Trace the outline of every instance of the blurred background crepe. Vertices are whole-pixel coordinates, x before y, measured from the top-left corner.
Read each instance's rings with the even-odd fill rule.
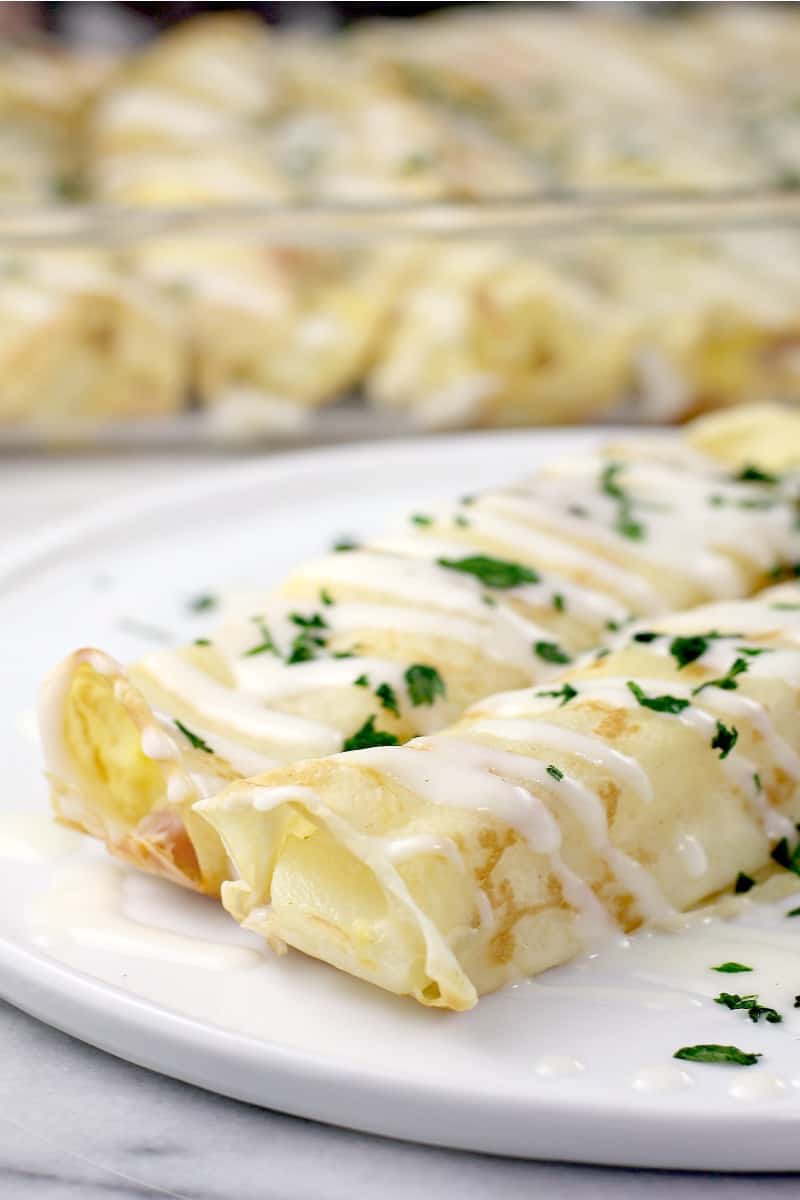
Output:
[[[706,601],[740,598],[793,571],[800,558],[800,532],[797,527],[798,479],[792,472],[781,478],[753,466],[723,467],[684,444],[629,442],[592,455],[548,465],[533,479],[408,516],[396,532],[297,568],[276,591],[233,596],[224,604],[222,626],[187,647],[154,652],[127,670],[100,650],[79,649],[61,664],[43,687],[40,725],[57,817],[104,840],[112,853],[191,888],[217,894],[229,865],[219,841],[191,809],[194,802],[275,764],[400,742],[441,729],[486,695],[547,680],[588,649],[604,645],[633,620]],[[728,454],[740,453],[734,436]]]
[[[131,4],[3,5],[10,30],[0,72],[0,313],[7,313],[0,350],[0,446],[81,442],[104,429],[119,440],[269,443],[440,428],[578,423],[598,420],[675,421],[709,409],[767,400],[796,403],[800,393],[798,232],[800,19],[793,5],[468,5],[230,5]]]
[[[379,986],[433,1006],[467,1010],[485,993],[558,964],[646,921],[665,921],[765,866],[779,839],[794,841],[800,809],[800,742],[796,690],[800,681],[800,587],[789,583],[748,601],[714,605],[640,625],[616,638],[616,647],[587,657],[546,686],[480,701],[451,728],[401,747],[379,747],[282,768],[236,784],[195,807],[222,837],[234,865],[234,880],[222,885],[222,903],[246,928],[263,934],[278,952],[290,945]]]

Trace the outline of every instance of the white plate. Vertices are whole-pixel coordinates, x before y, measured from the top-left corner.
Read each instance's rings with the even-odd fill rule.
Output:
[[[465,436],[306,453],[214,471],[164,491],[144,496],[52,530],[26,545],[7,548],[0,562],[0,638],[2,642],[0,856],[0,985],[8,999],[57,1027],[140,1064],[231,1096],[320,1120],[409,1139],[498,1153],[633,1165],[738,1170],[784,1170],[800,1167],[800,1012],[791,1005],[800,988],[800,920],[786,920],[790,900],[732,923],[693,927],[688,933],[646,935],[483,1000],[467,1015],[425,1010],[293,954],[278,960],[236,928],[213,903],[112,864],[98,845],[50,825],[30,719],[37,681],[58,656],[85,642],[99,644],[126,660],[147,650],[149,635],[198,636],[208,619],[187,614],[186,598],[204,590],[277,580],[290,564],[327,547],[336,535],[369,533],[397,511],[423,507],[426,497],[470,491],[526,473],[542,461],[587,445],[598,435],[584,431]],[[736,1068],[680,1064],[671,1057],[677,1047],[701,1042],[733,1043],[764,1055],[757,1067]],[[712,1003],[719,990],[756,991],[786,1014],[783,1025],[757,1025]],[[731,958],[758,968],[748,976],[716,975],[710,965]]]

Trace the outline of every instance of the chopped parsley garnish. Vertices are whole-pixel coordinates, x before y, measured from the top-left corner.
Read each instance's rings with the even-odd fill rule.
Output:
[[[780,483],[780,477],[765,471],[753,464],[746,464],[734,477],[737,482],[755,482],[773,485]]]
[[[211,594],[200,594],[188,600],[187,606],[190,611],[194,613],[201,613],[210,611],[217,607],[218,602],[217,597]]]
[[[607,631],[615,632],[620,629],[620,623],[614,620],[607,620],[605,623],[605,627]]]
[[[800,611],[800,604],[783,602],[784,603],[774,602],[776,603],[771,603],[769,607],[775,610],[784,611]]]
[[[583,506],[576,504],[572,504],[568,506],[567,510],[570,514],[580,518],[586,518],[590,515],[588,510]]]
[[[196,638],[193,643],[196,646],[210,646],[211,644],[210,640],[206,638]]]
[[[192,747],[213,755],[214,753],[213,749],[205,742],[203,738],[193,732],[179,720],[175,718],[173,723],[187,739]]]
[[[430,515],[416,513],[409,518],[413,524],[423,527],[433,525],[433,519]]]
[[[483,594],[481,598],[484,604],[489,607],[497,607],[497,602],[496,598],[492,596],[487,594]]]
[[[725,759],[733,749],[738,739],[738,730],[733,726],[727,726],[718,719],[716,720],[716,731],[711,742],[711,748],[720,750],[720,759]]]
[[[475,555],[459,559],[440,558],[436,560],[439,566],[473,575],[486,586],[500,589],[509,589],[523,584],[539,582],[540,577],[536,571],[520,564],[483,555]]]
[[[346,650],[344,651],[336,651],[332,653],[332,658],[337,659],[346,659],[355,657],[355,654],[353,650]]]
[[[319,594],[321,603],[326,606],[330,606],[334,604],[334,600],[330,593],[325,588],[321,588]]]
[[[561,703],[559,707],[566,705],[578,694],[578,690],[568,683],[565,683],[560,689],[536,692],[537,696],[546,697],[561,698]]]
[[[715,1003],[722,1005],[732,1011],[747,1011],[749,1018],[756,1024],[762,1017],[770,1024],[782,1023],[783,1017],[773,1008],[759,1004],[757,994],[745,995],[723,993],[715,998]]]
[[[750,891],[755,885],[755,880],[745,873],[740,871],[738,874],[734,884],[734,892],[737,894],[744,894]]]
[[[278,650],[273,640],[269,630],[264,620],[259,616],[254,616],[252,619],[256,625],[261,635],[261,641],[254,646],[244,652],[243,657],[255,656],[267,652],[278,654]]]
[[[460,503],[465,506],[469,506],[475,503],[476,497],[474,494],[466,494],[460,498]]]
[[[702,656],[708,648],[708,641],[707,637],[700,635],[674,637],[670,643],[669,650],[676,662],[678,669],[682,669]]]
[[[712,1064],[731,1064],[745,1066],[755,1065],[762,1054],[746,1052],[735,1046],[714,1044],[700,1044],[692,1046],[683,1047],[676,1052],[673,1057],[685,1061]]]
[[[547,662],[555,664],[567,664],[571,662],[571,656],[566,653],[557,643],[546,641],[537,641],[534,645],[534,649],[537,656]]]
[[[711,968],[713,970],[720,973],[748,973],[752,972],[753,968],[734,961],[730,961]]]
[[[633,635],[633,641],[638,643],[649,644],[656,640],[659,636],[658,633],[650,631],[641,631]]]
[[[554,765],[547,765],[546,772],[549,775],[557,781],[563,780],[564,774],[561,770]]]
[[[737,653],[751,657],[756,657],[761,655],[761,654],[774,652],[774,648],[770,647],[751,647],[743,646],[737,648]]]
[[[288,666],[314,660],[317,656],[318,649],[325,647],[325,639],[311,635],[306,631],[302,631],[293,640],[289,654],[286,660]]]
[[[354,686],[363,687],[369,687],[369,682],[367,674],[362,674],[354,680]]]
[[[759,772],[754,772],[753,777],[753,782],[757,792],[762,792],[762,783]]]
[[[789,910],[785,915],[790,918],[800,916],[800,907],[796,907],[796,908]]]
[[[314,660],[317,656],[319,649],[325,647],[326,641],[317,631],[329,629],[328,625],[320,613],[314,613],[310,617],[306,617],[299,613],[294,612],[289,614],[289,618],[300,630],[293,640],[287,660],[287,666]]]
[[[304,629],[326,629],[330,627],[328,625],[320,613],[315,613],[310,617],[305,617],[301,614],[294,612],[289,614],[289,619],[296,625]]]
[[[389,732],[375,729],[375,715],[367,719],[361,727],[352,735],[344,740],[342,750],[347,751],[364,749],[373,747],[398,745],[398,738]]]
[[[697,694],[708,687],[714,687],[724,690],[734,690],[738,688],[738,684],[736,681],[737,676],[745,672],[750,668],[745,658],[737,657],[724,676],[704,683],[693,689],[693,695]]]
[[[685,710],[690,705],[688,700],[668,695],[648,697],[637,683],[633,681],[627,681],[627,686],[640,705],[654,711],[675,715]]]
[[[425,664],[412,664],[406,671],[404,676],[411,701],[414,706],[421,705],[433,705],[437,696],[445,697],[446,691],[445,684],[440,674],[436,668]]]
[[[457,526],[457,527],[466,528],[470,526],[470,521],[462,514],[456,514],[453,519],[453,524]]]
[[[383,708],[399,717],[399,710],[396,693],[389,683],[384,682],[375,689],[375,695],[379,700]]]
[[[617,502],[617,510],[614,527],[618,533],[632,540],[641,540],[645,535],[645,527],[633,517],[632,499],[619,482],[619,475],[625,469],[622,463],[610,463],[604,469],[601,476],[601,488],[603,492]]]
[[[788,838],[782,837],[771,852],[772,859],[779,865],[785,869],[800,875],[800,842],[795,846],[793,850],[790,850]]]
[[[560,593],[554,593],[552,597],[552,604],[554,609],[559,612],[564,612],[566,607],[565,597]]]
[[[355,550],[359,548],[359,543],[351,537],[341,537],[334,542],[333,547],[333,552],[346,552]]]

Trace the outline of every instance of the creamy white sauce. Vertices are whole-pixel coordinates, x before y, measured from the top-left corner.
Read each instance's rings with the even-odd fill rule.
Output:
[[[661,1064],[640,1069],[631,1080],[631,1086],[635,1091],[650,1094],[685,1090],[694,1086],[694,1081],[691,1075],[676,1065]]]
[[[190,937],[152,925],[145,925],[131,919],[125,913],[122,889],[125,873],[123,869],[107,861],[86,859],[69,863],[55,873],[51,886],[33,904],[29,919],[35,945],[56,953],[59,942],[66,940],[99,952],[150,958],[166,963],[220,971],[256,965],[261,957],[257,952],[239,946]]]
[[[223,685],[170,651],[149,655],[142,663],[142,668],[164,691],[203,715],[204,719],[220,725],[229,737],[240,737],[269,745],[273,743],[301,744],[306,755],[332,753],[341,745],[341,735],[319,722],[268,709],[251,698]]]

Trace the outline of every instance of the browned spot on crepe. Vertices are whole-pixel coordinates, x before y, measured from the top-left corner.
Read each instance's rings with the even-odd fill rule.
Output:
[[[618,784],[609,778],[601,782],[596,791],[605,804],[608,821],[610,825],[614,820],[616,816],[621,790]]]
[[[614,741],[626,734],[633,734],[637,732],[640,726],[625,709],[615,709],[606,713],[594,728],[593,733],[609,741]]]

